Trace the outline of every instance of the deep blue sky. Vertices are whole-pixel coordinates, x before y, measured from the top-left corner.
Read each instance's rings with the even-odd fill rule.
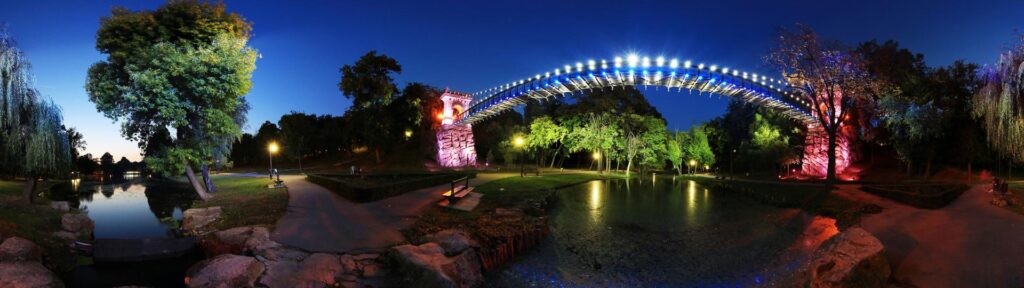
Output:
[[[959,58],[978,63],[992,63],[1001,49],[1014,40],[1016,28],[1024,28],[1024,1],[989,1],[985,4],[970,3],[976,1],[708,1],[448,1],[226,1],[227,7],[253,22],[255,35],[250,43],[264,56],[258,62],[249,99],[253,106],[246,131],[253,131],[265,120],[275,121],[290,110],[341,115],[351,103],[336,89],[340,66],[351,63],[370,49],[395,57],[403,66],[403,73],[396,78],[401,83],[412,81],[469,92],[473,92],[587,59],[607,59],[632,51],[654,56],[662,55],[759,72],[770,72],[760,59],[769,48],[777,27],[802,23],[812,25],[821,35],[851,44],[872,39],[894,39],[913,51],[925,54],[929,65],[946,65]],[[138,161],[137,146],[121,138],[118,125],[97,112],[83,89],[88,66],[105,58],[93,48],[100,18],[109,14],[111,6],[125,6],[134,9],[154,9],[164,1],[28,1],[0,0],[0,17],[33,64],[39,90],[63,107],[66,124],[81,129],[88,143],[87,151],[97,156],[106,151]],[[683,129],[721,114],[728,100],[716,97],[651,92],[647,96],[668,119],[670,127]]]

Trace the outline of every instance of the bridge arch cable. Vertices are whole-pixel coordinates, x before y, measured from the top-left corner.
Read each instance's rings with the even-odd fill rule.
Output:
[[[768,107],[805,124],[813,125],[814,121],[810,104],[786,81],[739,70],[703,64],[695,64],[691,61],[667,60],[662,57],[650,58],[631,54],[624,57],[616,57],[611,61],[606,60],[579,62],[530,77],[471,94],[476,98],[459,116],[456,124],[472,124],[527,103],[529,99],[548,100],[577,92],[619,88],[628,86],[665,87],[669,91],[684,91],[714,94],[737,98],[746,102]]]

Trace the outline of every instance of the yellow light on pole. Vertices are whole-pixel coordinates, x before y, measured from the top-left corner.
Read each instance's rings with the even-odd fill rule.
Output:
[[[697,165],[697,161],[695,160],[690,160],[689,162],[690,166],[695,166]]]
[[[406,139],[407,137],[407,139],[411,137],[413,133],[411,130],[405,130],[404,133]]]
[[[273,158],[273,154],[277,153],[279,149],[278,143],[274,142],[270,142],[267,147],[269,156],[269,162],[270,166],[269,173],[269,177],[272,181],[274,177]]]
[[[516,159],[519,163],[520,169],[520,176],[523,177],[525,176],[525,173],[523,161],[523,149],[519,149],[520,153],[520,159]],[[515,136],[513,143],[516,148],[520,148],[524,145],[524,140],[522,136]]]
[[[601,158],[601,154],[598,152],[594,152],[592,155],[593,159],[596,160],[600,160]]]

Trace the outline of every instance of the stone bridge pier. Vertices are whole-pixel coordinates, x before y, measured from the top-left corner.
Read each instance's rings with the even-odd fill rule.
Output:
[[[463,112],[468,108],[472,101],[472,96],[462,93],[451,91],[446,89],[440,97],[444,104],[441,129],[437,132],[438,150],[438,163],[443,167],[458,167],[475,166],[477,157],[471,124],[455,124],[464,114]]]

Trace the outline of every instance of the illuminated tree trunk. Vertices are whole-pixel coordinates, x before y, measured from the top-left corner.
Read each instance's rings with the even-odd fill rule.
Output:
[[[836,183],[836,178],[836,139],[838,132],[837,127],[832,127],[832,129],[828,129],[828,162],[827,169],[826,184],[830,186]]]

